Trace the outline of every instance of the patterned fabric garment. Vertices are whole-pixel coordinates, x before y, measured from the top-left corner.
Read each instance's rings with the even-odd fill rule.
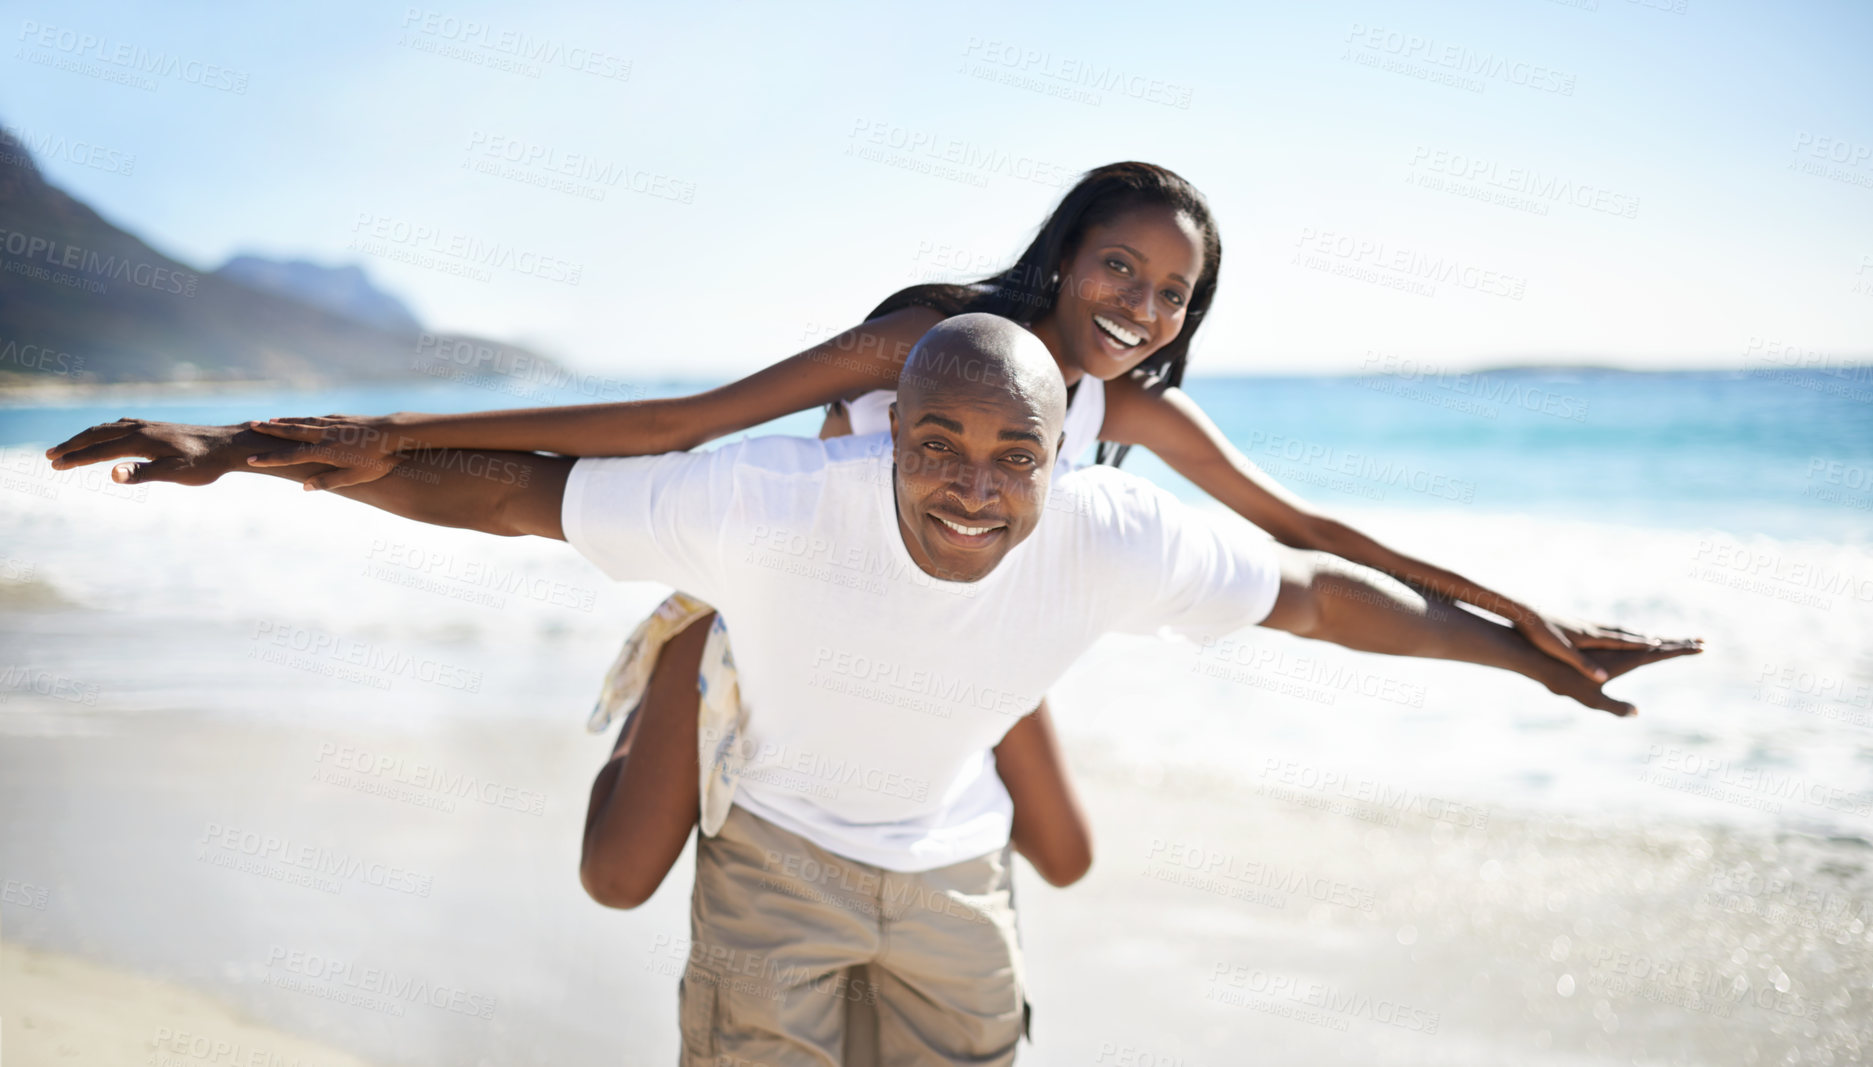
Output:
[[[714,836],[727,814],[746,758],[739,740],[745,729],[745,713],[740,704],[739,687],[725,623],[717,614],[707,638],[698,675],[699,707],[698,732],[700,823],[703,834]],[[664,644],[714,608],[681,592],[672,594],[630,634],[608,671],[587,724],[588,732],[602,733],[642,699]]]

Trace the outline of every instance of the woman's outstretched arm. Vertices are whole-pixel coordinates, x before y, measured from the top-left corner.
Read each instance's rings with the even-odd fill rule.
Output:
[[[425,523],[469,529],[501,536],[534,535],[564,540],[560,512],[572,460],[526,453],[459,450],[432,450],[415,459],[397,476],[342,490],[340,494],[391,513]],[[245,472],[303,479],[329,469],[315,464],[256,470],[245,462],[256,453],[273,448],[278,442],[243,425],[205,426],[125,418],[90,428],[47,450],[53,469],[64,470],[99,462],[114,462],[112,480],[127,484],[159,482],[205,487],[228,473]]]
[[[942,318],[937,310],[912,306],[877,317],[738,381],[688,397],[458,414],[399,413],[383,416],[329,416],[256,423],[264,433],[302,443],[260,455],[254,465],[266,467],[318,462],[334,469],[304,481],[308,489],[327,489],[373,481],[397,466],[408,452],[440,448],[549,452],[569,456],[629,456],[681,451],[782,416],[875,389],[894,389],[904,360],[921,335]]]
[[[1606,681],[1606,671],[1581,653],[1581,649],[1634,649],[1655,647],[1658,641],[1619,628],[1560,621],[1451,571],[1392,549],[1340,521],[1318,513],[1272,479],[1232,445],[1196,403],[1179,388],[1153,395],[1128,378],[1107,384],[1107,414],[1101,439],[1147,447],[1175,470],[1289,547],[1322,552],[1378,570],[1410,585],[1429,598],[1464,602],[1506,619],[1536,647],[1597,681]]]

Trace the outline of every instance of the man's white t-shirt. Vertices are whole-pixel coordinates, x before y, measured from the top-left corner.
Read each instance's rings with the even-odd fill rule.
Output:
[[[1107,632],[1221,634],[1265,619],[1278,592],[1278,570],[1269,542],[1243,521],[1203,516],[1142,480],[1110,468],[1087,468],[1056,476],[1038,527],[979,582],[933,579],[911,560],[897,522],[890,437],[883,434],[827,440],[765,436],[703,452],[579,460],[565,487],[561,522],[568,541],[613,579],[664,582],[716,606],[729,629],[748,729],[742,748],[748,757],[734,803],[837,854],[896,872],[925,871],[997,850],[1008,841],[1012,807],[990,751],[1096,639]]]

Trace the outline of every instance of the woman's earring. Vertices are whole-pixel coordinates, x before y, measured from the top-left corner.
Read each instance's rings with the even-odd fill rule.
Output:
[[[1049,284],[1056,287],[1060,281],[1060,274],[1056,269],[1051,276]]]

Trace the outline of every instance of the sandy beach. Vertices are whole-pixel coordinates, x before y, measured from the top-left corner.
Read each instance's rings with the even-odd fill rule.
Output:
[[[186,987],[142,977],[68,955],[0,943],[0,1004],[5,1005],[7,1062],[29,1067],[59,1064],[147,1064],[153,1067],[181,1067],[188,1064],[302,1064],[306,1067],[368,1067],[366,1061],[317,1042],[242,1020],[208,995]]]
[[[1866,846],[1792,835],[1758,835],[1629,819],[1544,819],[1353,783],[1275,782],[1175,768],[1142,772],[1094,745],[1072,752],[1098,832],[1099,860],[1084,884],[1055,891],[1023,868],[1018,886],[1036,1017],[1025,1064],[1239,1063],[1248,1049],[1274,1063],[1759,1063],[1860,1061],[1873,1039],[1863,992],[1873,984]],[[27,708],[13,707],[0,757],[0,873],[6,880],[8,1048],[29,1063],[150,1063],[159,1034],[183,1031],[309,1063],[654,1064],[675,1058],[675,979],[685,952],[688,857],[654,900],[634,913],[607,911],[586,900],[574,878],[584,789],[603,745],[572,730],[510,722],[398,731],[243,721],[185,711],[81,714],[47,708],[61,728],[29,732]],[[476,781],[447,791],[413,772],[417,761]],[[316,1035],[323,1046],[293,1044],[286,1034]]]

